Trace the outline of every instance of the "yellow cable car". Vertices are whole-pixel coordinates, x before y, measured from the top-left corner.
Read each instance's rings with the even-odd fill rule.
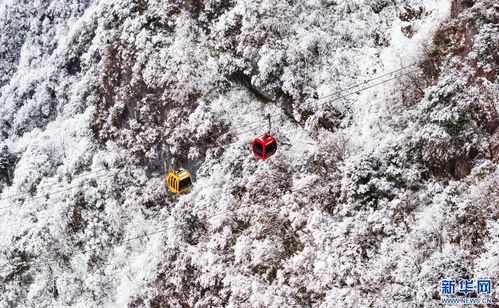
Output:
[[[192,185],[192,177],[190,173],[186,170],[182,168],[170,171],[166,180],[165,183],[172,192],[178,194],[188,191]]]

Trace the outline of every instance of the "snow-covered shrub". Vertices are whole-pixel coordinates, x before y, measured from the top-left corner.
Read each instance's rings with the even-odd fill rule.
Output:
[[[2,191],[4,186],[8,186],[12,184],[13,171],[15,170],[15,164],[16,160],[14,155],[10,152],[8,147],[4,144],[0,144],[0,192]]]
[[[487,156],[488,140],[488,132],[499,110],[497,104],[492,97],[498,94],[498,89],[487,79],[491,71],[497,71],[497,66],[489,66],[486,73],[479,65],[478,51],[472,51],[484,45],[490,48],[491,42],[481,44],[470,41],[458,31],[463,27],[469,27],[461,21],[439,30],[440,35],[447,34],[446,40],[436,40],[434,49],[440,53],[444,53],[447,60],[438,62],[440,67],[436,74],[423,70],[423,76],[428,76],[433,80],[435,85],[426,92],[422,103],[417,111],[420,128],[413,141],[416,151],[421,151],[423,162],[437,175],[448,174],[460,178],[469,174],[472,166],[472,160],[481,156]],[[481,27],[486,34],[491,19],[481,19],[469,17],[481,14],[481,9],[474,7],[462,14],[464,20],[472,19],[475,27]],[[464,73],[457,73],[458,68],[466,68]],[[463,59],[467,59],[464,63],[460,63]],[[484,41],[489,36],[484,35]]]
[[[448,188],[448,192],[443,205],[443,210],[449,214],[450,218],[444,228],[449,230],[447,234],[451,243],[456,244],[468,250],[472,253],[478,253],[483,250],[490,239],[489,227],[492,221],[499,217],[499,210],[497,206],[499,204],[498,187],[498,170],[486,163],[485,166],[479,166],[473,170],[473,175],[477,175],[479,180],[475,182],[471,179],[464,183],[460,184],[455,184]]]
[[[403,157],[403,150],[395,147],[381,154],[374,152],[369,156],[354,156],[345,162],[345,164],[342,168],[341,193],[341,200],[357,209],[359,208],[370,207],[377,209],[381,206],[385,205],[406,191],[415,190],[420,187],[424,169],[415,162]]]
[[[30,17],[34,15],[39,8],[37,5],[28,4],[24,4],[4,3],[2,8],[0,22],[0,26],[2,30],[0,33],[0,53],[2,60],[0,63],[0,87],[3,87],[11,79],[12,75],[16,72],[23,45],[30,28]],[[43,6],[43,3],[37,4]]]

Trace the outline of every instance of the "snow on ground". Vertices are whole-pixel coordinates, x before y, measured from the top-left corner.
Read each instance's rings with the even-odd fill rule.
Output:
[[[458,1],[409,0],[405,1],[187,1],[99,1],[79,2],[59,0],[26,4],[5,1],[0,6],[0,38],[0,53],[6,57],[0,67],[0,298],[0,306],[151,307],[174,306],[284,307],[289,306],[379,306],[438,305],[439,280],[446,277],[459,278],[485,276],[498,278],[497,255],[497,158],[489,126],[497,115],[497,84],[494,80],[494,28],[490,26],[497,13],[489,0],[469,7]],[[195,184],[188,194],[171,195],[164,186],[164,162],[168,168],[178,163],[193,172]],[[251,157],[250,140],[267,130],[266,114],[272,115],[272,131],[281,145],[275,156],[263,162]],[[371,80],[416,62],[423,72],[373,86],[394,76]],[[432,51],[442,70],[432,68],[426,54],[434,45],[442,49]],[[469,71],[453,65],[464,53],[469,52]],[[464,37],[448,24],[470,24]],[[447,39],[463,49],[454,50],[439,44]],[[474,101],[466,93],[480,93]]]

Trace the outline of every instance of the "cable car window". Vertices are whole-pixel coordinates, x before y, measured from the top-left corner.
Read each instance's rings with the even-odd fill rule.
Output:
[[[266,156],[268,156],[272,155],[276,152],[277,146],[276,142],[272,142],[266,146]]]
[[[182,190],[186,188],[190,187],[191,183],[191,179],[188,177],[180,181],[179,186],[179,190]]]
[[[254,149],[253,147],[254,152],[258,155],[263,155],[263,148],[262,144],[258,143],[260,142],[255,142],[254,145]]]

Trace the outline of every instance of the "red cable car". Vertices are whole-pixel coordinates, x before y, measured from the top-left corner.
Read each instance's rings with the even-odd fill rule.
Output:
[[[254,139],[252,143],[252,149],[255,156],[260,159],[264,160],[275,154],[275,153],[277,149],[277,143],[276,139],[272,136],[267,134],[264,134]]]
[[[253,153],[256,157],[260,159],[265,160],[276,153],[278,145],[276,138],[270,135],[270,131],[271,125],[270,115],[267,116],[269,123],[269,131],[266,133],[254,139],[252,143],[252,149]]]

